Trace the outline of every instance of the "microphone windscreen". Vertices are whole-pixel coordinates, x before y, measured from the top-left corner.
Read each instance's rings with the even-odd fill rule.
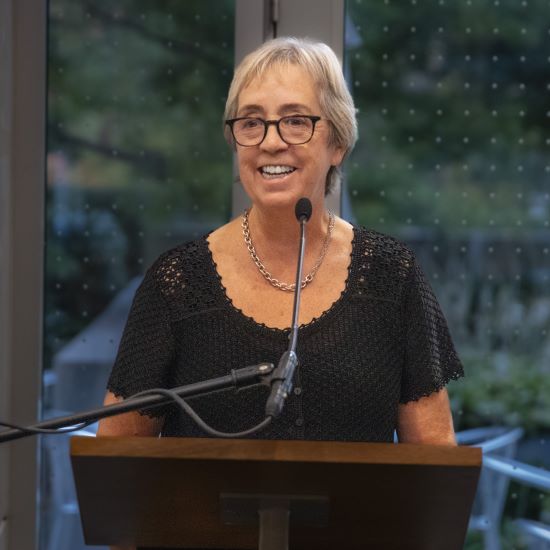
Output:
[[[312,205],[311,201],[307,198],[300,198],[297,202],[295,206],[295,214],[298,221],[305,219],[305,221],[309,221],[312,213]]]

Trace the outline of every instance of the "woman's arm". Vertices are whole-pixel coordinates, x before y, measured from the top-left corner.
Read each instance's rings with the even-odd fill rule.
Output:
[[[120,436],[124,435],[141,436],[158,437],[161,431],[163,424],[163,418],[152,418],[135,411],[103,419],[100,421],[97,436]],[[104,405],[110,405],[122,401],[122,399],[115,396],[112,392],[108,392],[104,401]]]
[[[398,414],[398,425],[397,429],[399,442],[408,443],[443,445],[456,445],[452,418],[447,390],[443,389],[418,400],[399,405]]]
[[[141,436],[158,437],[162,428],[163,422],[163,418],[152,418],[135,411],[100,420],[97,436],[117,436],[124,435]],[[123,399],[117,398],[112,392],[108,392],[104,401],[104,405],[110,405],[118,402]],[[136,546],[111,546],[109,550],[136,550]]]

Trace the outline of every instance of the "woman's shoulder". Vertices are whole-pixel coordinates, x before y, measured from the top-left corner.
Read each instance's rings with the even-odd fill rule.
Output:
[[[370,229],[355,226],[354,264],[355,282],[357,294],[364,296],[375,297],[385,300],[398,303],[402,299],[403,293],[411,276],[415,262],[414,253],[407,245],[395,237]]]
[[[195,285],[197,281],[204,279],[207,272],[208,258],[208,247],[207,240],[208,234],[179,244],[163,252],[155,259],[146,272],[144,282],[155,286],[165,297],[172,296],[187,287]]]
[[[398,266],[408,271],[415,261],[415,257],[414,253],[409,246],[400,240],[390,235],[383,233],[361,226],[354,226],[356,237],[356,241],[357,253],[368,258],[382,267],[394,268]]]
[[[208,233],[198,238],[183,242],[161,253],[152,264],[149,270],[158,275],[162,276],[182,268],[187,264],[196,262],[200,258],[206,255],[208,250],[207,243]]]
[[[216,286],[217,278],[216,264],[214,260],[216,249],[228,246],[224,236],[230,228],[232,221],[216,229],[201,236],[184,242],[160,254],[147,271],[146,278],[152,279],[165,296],[173,296],[191,292],[206,294],[211,293],[211,289]]]

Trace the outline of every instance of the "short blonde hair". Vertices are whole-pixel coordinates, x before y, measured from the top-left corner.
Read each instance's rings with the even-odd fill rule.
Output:
[[[331,48],[324,43],[293,37],[281,37],[266,42],[245,57],[236,69],[229,89],[224,116],[224,120],[236,118],[239,94],[254,78],[263,76],[267,70],[276,65],[292,64],[300,66],[310,75],[319,91],[319,102],[323,116],[330,120],[329,145],[344,149],[344,159],[350,153],[357,139],[357,129],[356,112],[352,97],[348,90],[339,61]],[[331,193],[340,183],[342,175],[340,166],[332,166],[327,174],[325,194]],[[224,135],[230,145],[235,146],[229,127],[224,126]]]

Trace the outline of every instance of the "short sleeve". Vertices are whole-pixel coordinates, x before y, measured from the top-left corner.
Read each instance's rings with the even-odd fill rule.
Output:
[[[117,355],[107,386],[108,390],[116,395],[126,398],[134,394],[148,389],[168,387],[170,370],[175,355],[173,338],[167,302],[160,290],[155,279],[154,265],[146,274],[135,295],[121,340]],[[164,407],[150,409],[144,412],[151,416],[163,416],[166,411]]]
[[[404,288],[403,311],[406,337],[405,356],[403,369],[400,402],[404,403],[418,399],[440,390],[451,380],[464,376],[463,367],[457,354],[445,319],[438,302],[424,274],[414,258]]]

